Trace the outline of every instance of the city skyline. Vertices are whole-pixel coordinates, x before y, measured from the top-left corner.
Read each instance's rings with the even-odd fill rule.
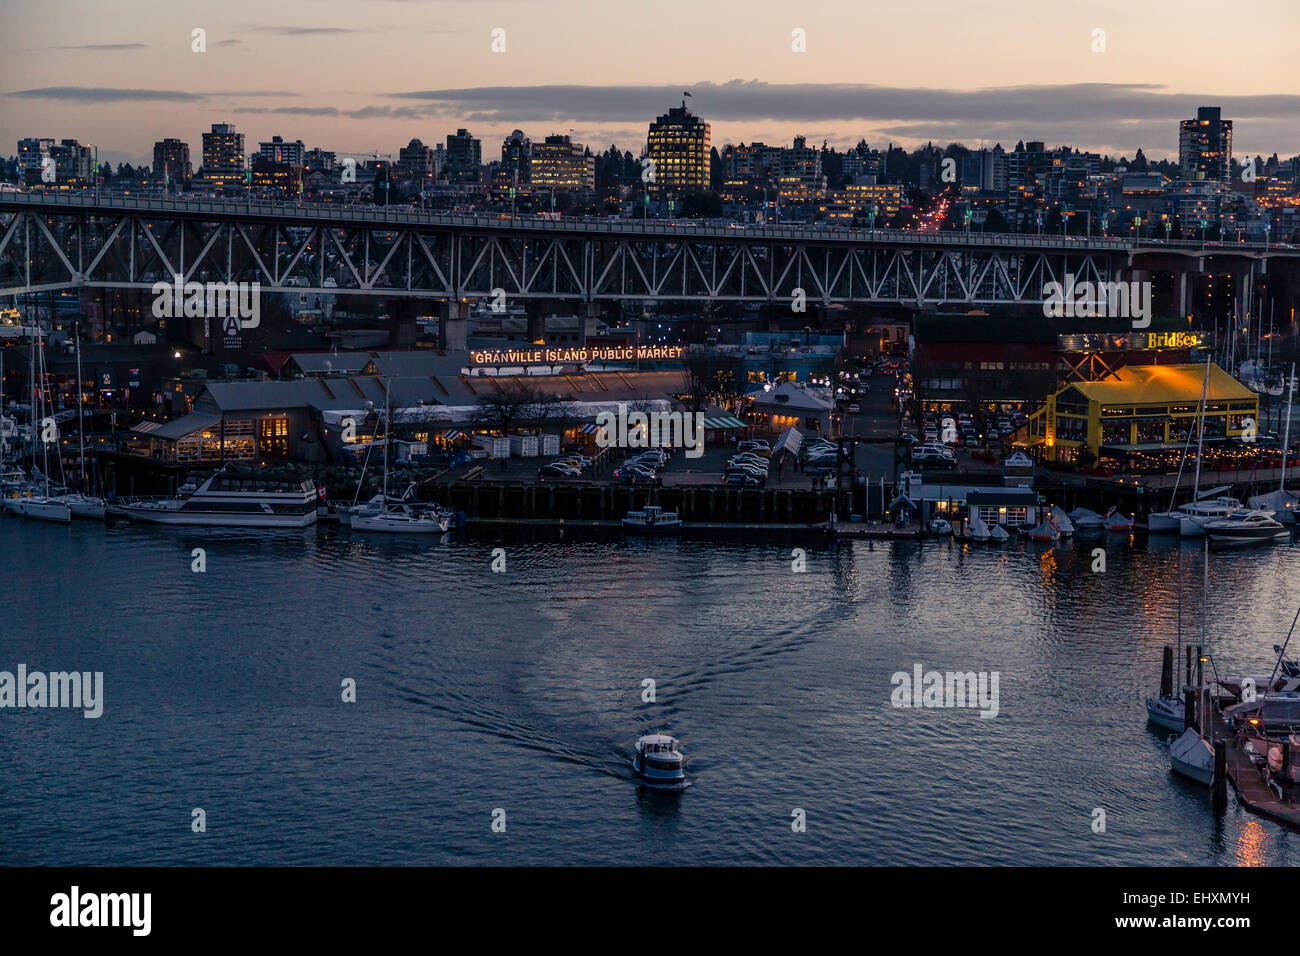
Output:
[[[1181,4],[1173,21],[1160,3],[1135,12],[1109,0],[1057,15],[1049,25],[1022,22],[1011,3],[937,4],[932,21],[952,28],[921,38],[906,11],[864,10],[840,2],[791,13],[773,3],[752,4],[744,18],[673,2],[659,5],[648,29],[671,31],[672,43],[638,45],[611,38],[608,21],[564,0],[542,9],[508,0],[485,3],[377,1],[279,4],[270,15],[247,0],[177,9],[153,0],[135,4],[139,16],[116,18],[95,32],[78,30],[99,7],[79,0],[58,0],[13,12],[0,115],[0,138],[71,137],[96,144],[107,162],[150,163],[152,142],[173,136],[192,143],[213,123],[235,122],[251,144],[277,134],[345,154],[393,153],[413,137],[434,143],[461,126],[486,142],[498,142],[518,127],[534,138],[572,130],[574,140],[601,152],[611,144],[636,153],[644,146],[647,124],[691,90],[690,106],[712,124],[712,145],[757,141],[784,143],[799,135],[844,149],[863,137],[875,148],[958,142],[973,148],[1033,139],[1112,155],[1177,158],[1177,122],[1213,103],[1236,122],[1235,155],[1300,154],[1300,96],[1277,86],[1277,67],[1300,21],[1300,10],[1270,11],[1276,28],[1266,34],[1219,17],[1212,3]],[[206,53],[191,52],[194,28],[205,29]],[[672,18],[689,10],[694,29],[686,34]],[[491,52],[496,28],[504,29],[504,53]],[[804,53],[792,52],[794,30],[804,30]],[[1105,31],[1105,52],[1092,53],[1097,28]],[[629,16],[629,35],[642,28]],[[305,64],[328,64],[309,74]]]

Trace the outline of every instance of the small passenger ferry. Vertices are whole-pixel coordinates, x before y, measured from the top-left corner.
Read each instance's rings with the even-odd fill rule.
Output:
[[[626,515],[622,520],[622,526],[625,530],[643,533],[667,533],[681,530],[682,523],[678,516],[677,512],[665,512],[661,507],[648,505],[640,510],[628,511]]]
[[[658,789],[681,790],[688,786],[685,776],[684,766],[685,758],[678,750],[679,742],[676,738],[662,734],[650,734],[637,739],[632,763],[636,774],[646,786]]]
[[[317,520],[318,492],[313,482],[287,473],[277,473],[227,466],[197,486],[186,483],[173,498],[143,498],[121,499],[113,503],[111,510],[135,520],[161,524],[269,528],[299,528],[313,525]]]

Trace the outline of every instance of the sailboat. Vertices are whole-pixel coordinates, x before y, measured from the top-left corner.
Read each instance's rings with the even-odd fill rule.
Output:
[[[1178,552],[1176,571],[1178,580],[1177,593],[1177,651],[1170,670],[1167,666],[1162,674],[1160,696],[1146,699],[1146,705],[1149,722],[1168,730],[1181,731],[1185,726],[1185,703],[1182,697],[1174,692],[1173,685],[1182,651],[1181,632],[1182,612],[1181,548]],[[1166,655],[1165,664],[1169,666],[1170,662]]]
[[[1300,500],[1300,494],[1285,490],[1286,469],[1289,452],[1289,433],[1295,377],[1295,364],[1292,363],[1290,375],[1287,384],[1288,397],[1287,412],[1282,445],[1281,475],[1278,489],[1273,492],[1251,497],[1247,502],[1248,507],[1255,510],[1272,511],[1274,520],[1284,525],[1296,525],[1296,513]]]
[[[350,516],[350,526],[354,531],[369,532],[415,534],[444,533],[450,528],[450,515],[440,510],[423,508],[402,502],[393,502],[387,493],[389,481],[389,445],[391,414],[391,389],[386,389],[386,396],[384,416],[384,468],[382,492],[382,507],[376,510],[365,509],[353,509]]]
[[[74,337],[76,344],[78,427],[78,462],[80,470],[80,488],[88,488],[85,461],[82,372],[81,361],[79,327],[74,323]],[[79,492],[57,495],[55,500],[67,504],[73,517],[100,519],[105,517],[106,507],[103,498]]]
[[[1207,708],[1207,690],[1199,676],[1202,672],[1198,666],[1197,707],[1197,719],[1194,726],[1186,727],[1180,736],[1170,744],[1171,771],[1208,786],[1212,785],[1214,772],[1214,749],[1204,736]],[[1207,538],[1204,565],[1204,577],[1202,593],[1202,651],[1206,645],[1205,623],[1208,594],[1208,569],[1209,543]]]
[[[67,503],[59,501],[50,494],[48,451],[50,442],[46,440],[44,425],[46,413],[44,344],[38,325],[35,331],[36,341],[32,350],[30,370],[32,389],[31,423],[33,440],[40,440],[43,466],[41,470],[44,486],[44,494],[21,493],[16,497],[5,500],[6,508],[12,512],[27,518],[67,524],[71,522],[71,511]]]

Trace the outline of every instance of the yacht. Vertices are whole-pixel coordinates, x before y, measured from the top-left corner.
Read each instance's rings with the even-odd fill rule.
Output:
[[[1287,538],[1291,532],[1272,517],[1272,512],[1249,509],[1239,509],[1231,512],[1222,518],[1207,522],[1203,526],[1205,534],[1214,542],[1233,544],[1263,543]]]
[[[120,499],[113,504],[111,510],[136,520],[159,524],[270,528],[299,528],[313,525],[317,520],[317,489],[312,481],[290,475],[278,476],[227,466],[197,486],[190,484],[183,486],[176,497]]]
[[[635,772],[645,785],[656,789],[681,790],[687,786],[684,767],[685,758],[679,751],[679,741],[672,736],[660,734],[650,734],[639,738],[636,743],[632,764]]]
[[[92,519],[104,519],[106,512],[106,504],[103,498],[76,493],[68,493],[55,496],[52,500],[68,505],[72,517]]]
[[[1146,699],[1146,705],[1150,722],[1162,728],[1180,732],[1184,730],[1185,720],[1185,704],[1181,698],[1160,696]]]
[[[70,523],[72,514],[68,504],[56,498],[33,494],[20,494],[5,500],[6,510],[23,517],[60,523]]]
[[[427,509],[419,509],[406,505],[396,505],[377,512],[369,511],[352,513],[350,523],[351,530],[366,532],[417,534],[441,534],[450,528],[450,516],[444,512]]]
[[[676,512],[665,512],[661,507],[648,505],[640,510],[628,511],[626,515],[622,520],[622,526],[625,530],[643,533],[668,533],[681,530],[682,523]]]
[[[1149,533],[1177,533],[1187,537],[1204,536],[1203,526],[1207,521],[1219,519],[1242,507],[1241,503],[1235,499],[1224,497],[1218,497],[1211,499],[1204,499],[1179,505],[1169,511],[1150,514],[1147,519]]]

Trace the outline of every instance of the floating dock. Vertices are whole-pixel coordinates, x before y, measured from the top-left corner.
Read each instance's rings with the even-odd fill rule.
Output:
[[[1280,800],[1262,777],[1244,746],[1238,743],[1237,736],[1227,730],[1220,708],[1210,706],[1212,739],[1223,739],[1226,743],[1227,775],[1242,805],[1249,811],[1300,830],[1300,804]]]

